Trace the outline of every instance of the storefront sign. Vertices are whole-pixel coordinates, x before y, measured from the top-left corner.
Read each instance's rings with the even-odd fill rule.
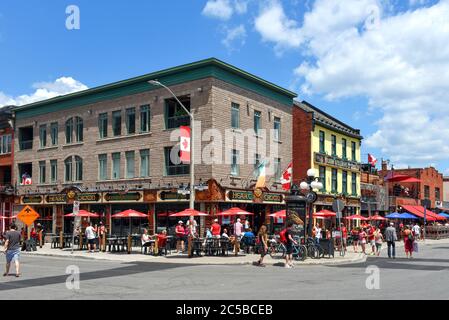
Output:
[[[324,155],[319,153],[315,153],[315,162],[321,164],[325,164],[336,167],[348,169],[356,171],[360,171],[361,167],[359,163],[342,159],[333,157],[328,155]]]
[[[107,202],[142,202],[143,200],[143,196],[142,192],[136,192],[118,193],[114,193],[110,192],[112,193],[105,193],[103,197],[104,201]]]
[[[231,190],[227,191],[226,196],[226,201],[241,202],[254,202],[257,200],[261,201],[264,203],[271,203],[284,204],[284,197],[282,194],[272,193],[264,193],[260,191],[257,193],[250,191],[245,191]]]
[[[26,196],[22,196],[21,199],[21,204],[41,204],[43,201],[43,196],[39,195],[30,195]]]
[[[189,201],[190,197],[190,195],[188,194],[181,194],[177,192],[169,191],[160,191],[158,192],[157,201],[160,202],[170,202],[185,201]]]
[[[100,194],[96,193],[80,193],[75,196],[76,201],[87,203],[85,202],[98,202],[102,199],[101,198]]]
[[[254,200],[254,196],[253,192],[249,191],[240,191],[230,190],[232,191],[228,191],[226,195],[227,199],[227,200],[232,201],[252,202]]]
[[[284,202],[284,196],[280,194],[269,193],[265,193],[263,196],[264,203],[265,202],[282,203]]]
[[[47,195],[45,198],[46,203],[50,204],[53,203],[66,203],[67,201],[67,195],[65,194],[57,194],[53,195]]]

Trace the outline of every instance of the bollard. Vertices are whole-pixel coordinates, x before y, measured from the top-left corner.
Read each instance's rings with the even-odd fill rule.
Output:
[[[157,256],[159,252],[158,251],[158,238],[156,235],[155,239],[154,250],[154,255]]]
[[[102,251],[105,252],[106,252],[106,235],[107,234],[103,233],[101,241],[102,241]]]
[[[132,245],[131,240],[131,235],[128,235],[128,241],[127,239],[128,247],[128,254],[132,253],[131,252],[131,243]]]
[[[60,231],[60,249],[63,249],[64,247],[64,240],[63,231]]]
[[[82,250],[83,248],[83,236],[81,232],[80,231],[79,238],[79,250]]]

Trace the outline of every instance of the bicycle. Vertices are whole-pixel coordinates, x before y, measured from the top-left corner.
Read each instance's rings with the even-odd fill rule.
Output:
[[[294,259],[298,261],[303,261],[307,258],[308,254],[308,251],[306,246],[301,244],[300,240],[299,239],[295,239],[297,242],[297,244],[293,244],[293,252],[292,254]]]
[[[286,252],[286,248],[284,244],[279,241],[278,237],[276,237],[274,238],[269,240],[269,247],[268,249],[270,257],[274,259],[281,259],[285,258]]]
[[[320,245],[317,245],[313,238],[308,238],[306,242],[307,253],[309,257],[310,257],[313,259],[319,259],[323,257],[324,255],[324,251],[321,247]]]

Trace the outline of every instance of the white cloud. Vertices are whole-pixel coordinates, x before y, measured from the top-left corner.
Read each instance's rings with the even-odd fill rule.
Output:
[[[88,89],[88,87],[80,82],[76,80],[71,77],[62,77],[57,79],[53,82],[47,82],[35,83],[32,87],[36,90],[30,94],[26,94],[14,97],[6,94],[0,91],[0,107],[7,105],[23,105],[51,98],[62,95],[84,90]]]
[[[383,115],[376,123],[377,131],[365,140],[367,146],[381,149],[383,154],[394,162],[415,165],[427,165],[436,161],[449,160],[449,86],[449,17],[449,0],[442,0],[433,6],[413,8],[395,14],[384,8],[385,1],[379,0],[316,0],[311,10],[305,13],[302,25],[289,19],[279,1],[271,0],[256,19],[256,28],[264,40],[273,42],[276,48],[299,48],[305,60],[294,72],[302,82],[302,94],[323,94],[329,100],[353,97],[368,97],[370,110],[379,110]],[[414,5],[425,3],[416,0]]]
[[[235,11],[239,14],[244,14],[247,12],[248,8],[248,1],[250,0],[234,0],[234,5]]]
[[[238,46],[242,46],[245,44],[245,40],[247,35],[245,26],[242,24],[234,28],[230,28],[230,29],[226,28],[226,36],[222,41],[223,45],[224,45],[231,51],[235,49],[236,41]]]
[[[217,18],[223,20],[229,20],[232,16],[234,12],[234,10],[231,4],[230,0],[209,0],[203,9],[202,14],[209,17],[213,18]]]

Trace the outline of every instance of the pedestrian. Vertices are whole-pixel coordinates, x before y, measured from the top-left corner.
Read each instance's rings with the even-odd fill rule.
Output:
[[[235,238],[234,247],[235,256],[237,256],[239,254],[240,250],[240,243],[242,236],[243,230],[243,226],[239,217],[236,222],[235,224],[234,222],[234,234]]]
[[[193,241],[196,237],[197,222],[195,221],[194,216],[190,216],[189,219],[188,223],[187,221],[188,239],[188,257],[191,258],[193,257]]]
[[[213,237],[216,238],[220,238],[221,227],[219,223],[218,224],[218,219],[214,219],[214,222],[211,227],[211,232]]]
[[[366,234],[365,229],[361,229],[359,233],[359,242],[361,246],[362,252],[362,253],[366,254],[366,246],[367,232]]]
[[[246,231],[251,228],[250,227],[249,217],[246,217],[244,224],[244,230]]]
[[[341,242],[341,246],[340,250],[343,250],[345,253],[347,249],[347,242],[348,232],[346,227],[343,222],[342,224],[341,222],[340,227],[340,232]]]
[[[98,223],[100,224],[97,230],[98,230],[99,242],[99,250],[103,251],[104,253],[106,250],[106,236],[107,230],[103,222]]]
[[[354,226],[351,231],[351,235],[353,243],[353,247],[354,253],[356,253],[358,252],[359,236],[359,231],[358,227]]]
[[[418,223],[416,222],[414,226],[413,225],[412,229],[414,236],[414,238],[417,242],[420,238],[421,232],[421,229]]]
[[[385,229],[385,240],[387,241],[388,251],[388,257],[391,258],[395,259],[395,243],[398,239],[396,229],[393,222],[391,222],[389,227]]]
[[[16,275],[14,276],[19,277],[20,275],[20,261],[19,263],[20,255],[20,246],[21,234],[17,230],[16,226],[13,222],[10,226],[10,230],[5,233],[4,238],[5,238],[4,249],[6,256],[6,267],[5,272],[2,276],[8,276],[10,268],[11,262],[15,262]]]
[[[314,228],[315,229],[314,236],[315,234],[315,239],[314,239],[316,244],[319,244],[320,242],[321,237],[322,239],[322,230],[319,225],[320,224],[316,224]]]
[[[86,237],[88,241],[88,251],[91,252],[95,252],[96,250],[96,245],[95,241],[96,237],[95,229],[92,224],[92,222],[90,222],[88,227],[86,228],[85,233]]]
[[[381,231],[378,227],[374,233],[374,236],[376,248],[376,252],[377,256],[379,256],[381,251],[383,240],[383,236]]]
[[[293,244],[297,245],[297,242],[293,239],[292,235],[291,230],[293,223],[289,222],[285,231],[286,246],[286,250],[285,261],[286,259],[285,266],[287,268],[292,268],[293,266],[292,254],[293,252]]]
[[[183,221],[180,220],[175,228],[175,233],[177,242],[176,243],[176,249],[178,253],[178,254],[184,252],[184,248],[185,230],[183,225]]]
[[[263,224],[259,230],[259,231],[257,236],[260,253],[261,254],[260,258],[256,263],[256,265],[263,267],[265,267],[265,264],[263,264],[263,261],[266,254],[268,250],[268,242],[267,227]]]
[[[402,235],[404,243],[404,247],[407,259],[408,258],[412,258],[413,251],[413,247],[414,237],[413,233],[409,226],[408,225],[404,227],[404,232],[403,230]]]
[[[376,246],[375,237],[374,232],[375,234],[376,228],[372,225],[370,223],[367,227],[367,235],[368,241],[371,247],[372,251],[371,251],[370,255],[375,255],[376,253]]]

